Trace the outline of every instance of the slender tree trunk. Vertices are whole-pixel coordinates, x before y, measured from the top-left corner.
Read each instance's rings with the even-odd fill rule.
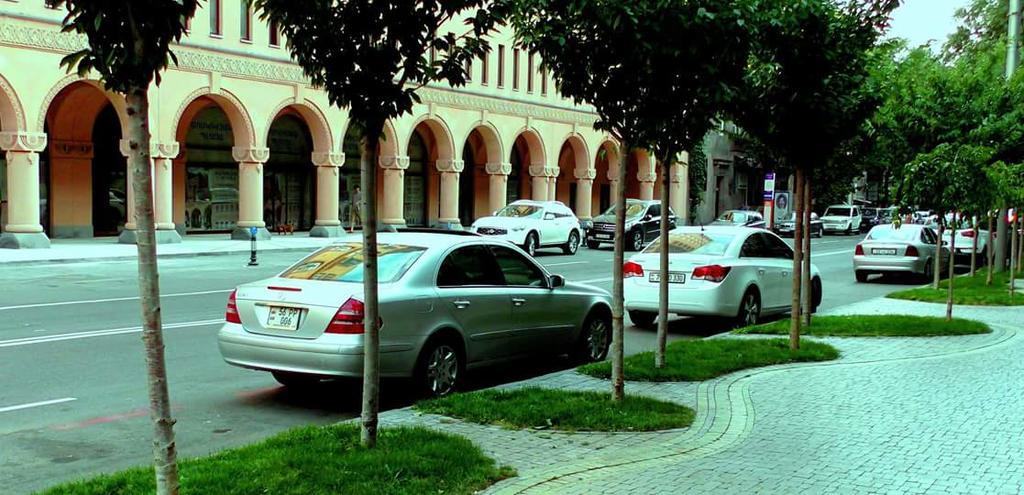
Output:
[[[1018,237],[1017,232],[1017,222],[1012,222],[1008,226],[1011,231],[1010,236],[1009,269],[1009,291],[1012,302],[1015,293],[1015,260],[1018,264],[1020,259],[1016,259],[1015,254],[1017,250]]]
[[[950,253],[948,267],[948,283],[947,292],[946,315],[946,320],[949,321],[952,319],[955,271],[955,257],[956,223],[956,214],[954,214],[954,225],[951,230],[951,234]]]
[[[994,235],[993,225],[994,221],[991,212],[988,215],[988,234],[986,248],[987,277],[986,282],[986,286],[991,286],[993,281]]]
[[[176,495],[179,490],[179,479],[176,458],[176,447],[167,382],[163,335],[156,247],[152,171],[150,152],[149,107],[147,88],[133,88],[126,96],[128,123],[129,158],[132,174],[138,257],[138,276],[143,332],[142,337],[145,353],[150,415],[153,422],[153,448],[156,482],[156,494],[161,495]]]
[[[1024,226],[1024,217],[1022,217],[1020,208],[1016,209],[1018,220],[1018,224],[1015,230],[1018,234],[1017,246],[1016,267],[1017,274],[1019,275],[1022,269],[1021,258],[1024,257],[1024,240],[1022,240],[1019,233]]]
[[[801,221],[803,222],[802,253],[803,260],[801,273],[802,285],[801,298],[802,296],[802,325],[810,326],[812,316],[813,296],[811,286],[811,229],[812,197],[811,174],[809,171],[804,173],[804,184],[803,199],[804,211]]]
[[[803,169],[798,167],[795,173],[795,190],[794,201],[795,205],[794,244],[791,309],[790,342],[790,350],[799,350],[799,344],[801,323],[800,318],[801,289],[802,281],[801,275],[802,261],[802,246],[804,202],[804,190],[805,186]]]
[[[996,221],[996,241],[994,246],[989,246],[995,248],[994,253],[994,264],[993,269],[997,274],[1006,270],[1007,254],[1007,241],[1009,238],[1009,232],[1007,232],[1007,208],[1003,205],[998,211]]]
[[[977,250],[979,242],[979,227],[976,216],[972,220],[972,248],[970,262],[970,276],[974,277],[976,273],[977,263]]]
[[[662,179],[660,231],[660,245],[659,266],[661,274],[659,285],[659,308],[656,351],[655,352],[655,367],[660,369],[665,367],[665,353],[668,329],[669,281],[669,252],[668,245],[670,193],[671,183],[671,168],[674,156],[670,150],[662,159]]]
[[[615,234],[613,264],[613,290],[612,313],[613,332],[612,345],[612,400],[621,401],[624,397],[624,302],[623,271],[625,242],[624,237],[626,194],[626,184],[628,155],[631,150],[628,143],[622,142],[620,149],[615,196]]]
[[[933,289],[938,290],[941,277],[942,266],[941,256],[943,245],[943,237],[945,224],[944,219],[944,212],[939,211],[938,220],[938,240],[936,244],[935,255],[933,262]]]
[[[361,184],[363,202],[361,206],[364,214],[363,228],[364,328],[364,358],[361,440],[363,447],[374,448],[377,442],[379,405],[379,330],[378,275],[377,260],[378,256],[377,233],[377,165],[379,161],[379,141],[383,131],[383,123],[374,122],[366,126],[367,131],[362,139]]]

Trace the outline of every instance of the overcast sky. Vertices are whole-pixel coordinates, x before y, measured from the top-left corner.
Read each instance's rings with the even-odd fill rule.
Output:
[[[889,34],[894,37],[900,37],[908,39],[911,47],[926,43],[932,40],[937,40],[933,44],[935,49],[940,48],[948,36],[956,27],[954,16],[955,9],[968,5],[969,0],[906,0],[894,13]]]

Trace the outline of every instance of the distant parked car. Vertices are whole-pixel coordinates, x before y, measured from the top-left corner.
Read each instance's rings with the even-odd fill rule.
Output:
[[[825,233],[841,233],[851,235],[859,231],[861,223],[862,217],[859,206],[850,205],[833,205],[828,207],[822,216],[822,220]]]
[[[465,233],[399,233],[379,234],[380,371],[382,377],[411,377],[425,395],[444,396],[457,389],[466,370],[519,357],[551,356],[566,352],[582,363],[604,360],[610,343],[611,303],[608,292],[588,285],[567,283],[563,277],[551,274],[520,249],[504,241]],[[344,239],[313,253],[274,277],[239,286],[227,299],[226,321],[216,337],[225,362],[240,367],[271,372],[285,386],[306,386],[326,377],[357,377],[363,374],[363,265],[361,241]]]
[[[482,235],[503,239],[519,246],[531,256],[535,255],[537,249],[549,247],[560,247],[565,254],[575,255],[582,241],[582,229],[579,220],[571,210],[561,202],[551,201],[518,200],[497,211],[493,216],[481,218],[474,222],[470,230]]]
[[[931,229],[922,225],[909,224],[897,227],[892,225],[880,225],[873,228],[862,242],[856,246],[853,261],[855,274],[857,282],[866,282],[870,274],[908,274],[921,276],[926,280],[934,277],[934,257],[938,235]],[[946,247],[942,247],[940,263],[944,270],[947,265],[950,250]]]
[[[738,325],[754,325],[765,315],[787,312],[791,305],[791,282],[793,251],[780,237],[766,230],[744,227],[709,226],[705,227],[679,227],[670,232],[667,243],[660,239],[654,241],[641,253],[632,257],[624,266],[625,306],[632,321],[639,326],[648,326],[654,322],[659,308],[659,281],[667,275],[669,283],[669,313],[680,315],[702,315],[734,318]],[[811,279],[813,307],[817,309],[822,297],[821,274],[812,263]],[[665,275],[660,272],[660,253],[666,243],[669,249],[669,273]]]
[[[774,230],[779,236],[791,236],[795,235],[795,213],[793,213],[788,220],[785,220],[777,223]],[[812,212],[810,226],[811,236],[821,238],[823,235],[823,224],[816,213]]]
[[[715,226],[739,226],[753,228],[765,228],[766,224],[762,214],[755,211],[741,210],[727,210],[721,214],[712,222],[708,225]]]
[[[626,235],[626,248],[635,251],[641,250],[647,243],[659,236],[662,209],[660,201],[650,200],[627,199],[626,210],[626,222],[624,231]],[[587,247],[593,249],[599,248],[602,243],[610,243],[614,241],[615,206],[594,218],[592,228],[588,230],[586,238]],[[676,215],[669,207],[669,215],[670,229],[675,228],[676,224]]]

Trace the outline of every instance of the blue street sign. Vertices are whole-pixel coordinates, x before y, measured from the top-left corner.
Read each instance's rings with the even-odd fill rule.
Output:
[[[773,172],[767,172],[765,175],[765,179],[768,180],[774,180],[775,178],[775,173]]]

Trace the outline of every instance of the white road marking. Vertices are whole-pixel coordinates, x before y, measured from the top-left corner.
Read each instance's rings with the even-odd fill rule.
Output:
[[[817,257],[823,257],[836,255],[847,254],[851,254],[855,251],[851,249],[851,250],[834,251],[830,252],[820,253],[815,253],[812,249],[811,256],[812,258]]]
[[[0,413],[8,412],[25,409],[69,402],[77,400],[76,398],[70,397],[65,398],[43,401],[10,406],[4,407],[0,407]]]
[[[572,262],[567,262],[548,264],[543,265],[546,267],[553,267],[564,266],[582,264],[586,264],[590,262],[584,261],[574,261]]]
[[[66,306],[73,305],[93,304],[139,300],[139,296],[130,296],[132,297],[111,298],[103,299],[72,301],[66,301],[7,306],[0,307],[0,311],[48,307]],[[162,294],[160,298],[181,297],[213,294],[226,293],[231,292],[231,288],[226,290],[215,290],[179,293]]]
[[[0,340],[0,348],[31,345],[54,342],[107,336],[131,333],[140,333],[142,330],[142,326],[111,329],[77,332],[56,335],[32,337],[4,340]],[[223,323],[223,319],[206,320],[189,322],[166,324],[163,325],[163,330],[206,326]]]

